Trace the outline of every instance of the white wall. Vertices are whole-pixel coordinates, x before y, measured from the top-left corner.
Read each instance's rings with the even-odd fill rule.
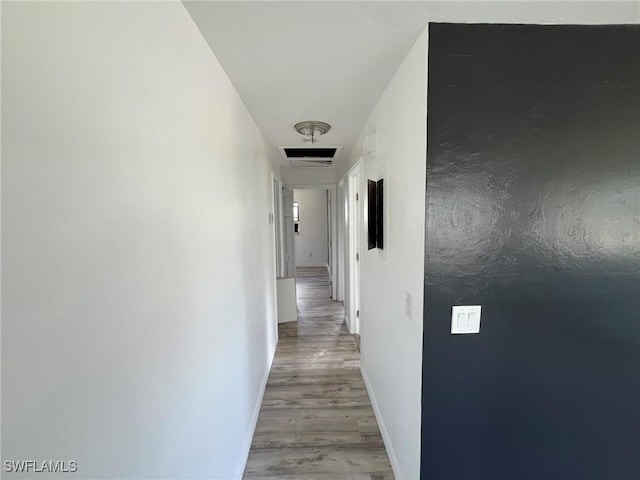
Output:
[[[272,164],[265,142],[223,70],[180,2],[64,2],[2,3],[2,434],[3,460],[76,460],[79,470],[68,478],[232,478],[242,472],[263,387],[276,343],[274,248],[269,215]]]
[[[322,184],[335,184],[338,180],[338,169],[333,167],[290,167],[282,169],[282,180],[285,185],[295,186],[310,185],[310,186]]]
[[[397,478],[415,479],[420,475],[420,441],[424,236],[427,64],[427,33],[426,29],[407,55],[374,109],[352,151],[350,166],[362,155],[361,143],[364,136],[375,130],[377,143],[375,157],[364,156],[361,166],[363,182],[384,178],[384,250],[366,248],[366,224],[364,225],[361,246],[361,303],[362,369]],[[414,296],[412,321],[405,316],[405,291]]]
[[[328,266],[327,210],[327,190],[319,189],[294,189],[294,201],[298,202],[300,210],[299,233],[294,235],[295,241],[295,266]]]

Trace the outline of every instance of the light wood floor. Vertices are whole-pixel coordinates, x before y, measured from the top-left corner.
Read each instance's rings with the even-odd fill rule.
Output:
[[[378,480],[394,478],[378,427],[359,368],[359,355],[354,337],[349,334],[344,322],[344,311],[342,305],[329,299],[329,277],[326,268],[307,267],[297,269],[298,322],[281,324],[279,328],[279,341],[264,397],[244,476],[245,479],[356,480]]]

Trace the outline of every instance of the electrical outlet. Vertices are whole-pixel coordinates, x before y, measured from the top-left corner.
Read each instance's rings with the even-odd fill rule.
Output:
[[[413,298],[412,295],[408,292],[405,292],[406,296],[405,297],[405,316],[410,320],[412,320]]]

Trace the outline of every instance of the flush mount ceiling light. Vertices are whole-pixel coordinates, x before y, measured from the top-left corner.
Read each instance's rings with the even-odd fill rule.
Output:
[[[317,137],[326,134],[330,130],[331,126],[327,123],[319,121],[304,121],[294,125],[295,130],[302,135],[306,137],[304,141],[313,144],[317,143]]]

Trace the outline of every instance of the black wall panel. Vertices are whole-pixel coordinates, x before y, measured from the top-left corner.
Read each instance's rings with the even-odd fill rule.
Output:
[[[552,26],[431,24],[429,35],[428,131],[422,437],[422,478],[431,480],[454,479],[623,480],[640,478],[640,29],[636,26]],[[451,306],[482,304],[481,332],[476,335],[450,335]]]

